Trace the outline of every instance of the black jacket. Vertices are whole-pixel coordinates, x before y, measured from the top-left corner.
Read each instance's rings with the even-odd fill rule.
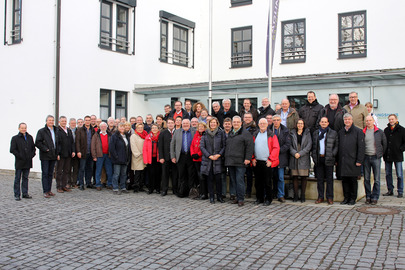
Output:
[[[289,164],[290,148],[291,142],[291,138],[289,133],[289,129],[283,125],[280,125],[279,131],[280,131],[277,135],[280,147],[279,158],[279,168],[283,168],[288,166]],[[270,129],[275,135],[274,128],[273,124],[270,128]]]
[[[328,166],[334,166],[336,161],[336,157],[338,153],[338,133],[334,130],[329,128],[327,132],[325,134],[325,165]],[[312,138],[312,153],[311,155],[316,166],[319,162],[319,130],[315,130],[313,133]]]
[[[343,116],[347,111],[339,104],[338,104],[336,113],[335,114],[334,123],[329,123],[329,127],[333,129],[338,132],[340,130],[344,127],[344,123]],[[329,109],[330,111],[330,106],[328,103],[320,112],[318,116],[317,122],[316,129],[319,129],[319,123],[321,118],[323,117],[327,117],[328,113]]]
[[[228,112],[224,112],[222,109],[222,119],[228,118],[229,117],[231,119],[235,116],[239,114],[234,110],[230,109]]]
[[[119,132],[118,131],[112,135],[109,144],[109,153],[113,164],[122,165],[128,165],[130,158],[131,153],[130,146],[130,141],[128,136],[129,135],[125,134],[128,142],[127,146],[124,141],[124,140]]]
[[[23,134],[21,133],[20,133],[12,137],[10,145],[10,153],[12,153],[15,157],[15,169],[28,169],[32,168],[32,159],[36,154],[35,144],[34,143],[33,138],[30,134],[26,133],[26,141]]]
[[[384,129],[384,133],[386,137],[388,145],[387,149],[384,155],[384,161],[393,162],[401,162],[404,160],[403,157],[403,153],[405,150],[405,128],[398,124],[393,128],[395,129],[391,130],[390,125],[389,123],[387,126],[388,127]]]
[[[275,111],[272,109],[270,105],[269,105],[265,108],[262,107],[258,108],[259,115],[258,113],[258,115],[256,123],[258,124],[260,119],[263,118],[264,118],[268,115],[275,115]]]
[[[253,137],[253,135],[257,130],[256,124],[255,121],[252,121],[249,125],[243,124],[243,128],[246,129]]]
[[[202,153],[201,170],[201,174],[208,176],[211,168],[213,165],[213,174],[217,174],[222,173],[224,169],[223,158],[225,152],[226,142],[225,134],[222,130],[219,129],[213,138],[207,131],[202,137],[200,143],[200,148]],[[221,157],[214,161],[208,158],[209,156],[217,154],[221,155]]]
[[[187,114],[184,108],[181,109],[182,113],[182,119],[185,119],[186,116],[186,119],[189,119],[191,120],[191,118],[188,118],[187,115]],[[172,119],[176,120],[176,115],[175,117],[176,110],[174,109],[173,108],[169,115],[169,117],[174,118]]]
[[[322,105],[318,103],[317,99],[314,99],[316,100],[311,103],[310,104],[307,100],[305,105],[298,110],[300,118],[304,119],[305,127],[310,129],[311,134],[315,131],[319,114],[323,107]]]
[[[59,142],[58,155],[62,158],[72,157],[71,156],[74,151],[75,153],[75,146],[72,132],[68,127],[67,130],[67,134],[60,126],[56,129],[58,133],[58,144]]]
[[[254,146],[253,141],[253,136],[247,131],[242,127],[234,134],[232,130],[228,135],[226,142],[225,159],[225,166],[245,166],[244,163],[245,160],[251,160],[252,158]]]
[[[385,135],[383,131],[375,126],[374,127],[374,138],[376,154],[377,158],[381,158],[385,152],[387,148],[387,140]],[[365,135],[366,136],[367,127],[363,129],[363,132]]]
[[[165,129],[160,133],[158,141],[158,145],[159,157],[160,159],[164,159],[165,161],[169,161],[171,160],[170,155],[170,144],[172,139],[172,135],[168,129]]]
[[[223,111],[221,107],[220,109],[216,114],[213,110],[212,112],[211,116],[212,114],[212,116],[217,118],[221,127],[223,127],[223,119],[224,121],[223,115]]]
[[[356,177],[361,175],[361,166],[356,166],[356,162],[357,163],[363,164],[365,153],[365,149],[364,134],[362,130],[358,128],[353,124],[347,132],[345,128],[342,128],[338,133],[339,142],[338,161],[337,172],[338,178],[343,177]]]
[[[249,111],[252,115],[254,123],[255,122],[256,122],[258,117],[258,113],[256,109],[252,106],[251,106],[249,110]],[[242,106],[239,111],[239,115],[242,119],[243,121],[243,118],[246,112],[245,113],[245,108]]]
[[[45,127],[39,130],[37,134],[35,142],[35,146],[40,150],[40,160],[57,160],[58,152],[58,146],[59,148],[58,142],[58,140],[59,142],[57,129],[54,125],[53,129],[55,134],[55,146],[53,142],[51,133],[48,127],[45,124]]]

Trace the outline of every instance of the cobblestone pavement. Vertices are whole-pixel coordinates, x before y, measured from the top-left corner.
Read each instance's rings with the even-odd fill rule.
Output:
[[[177,198],[172,195],[165,196],[129,193],[118,196],[106,190],[101,191],[89,190],[60,194],[50,199],[43,198],[39,179],[30,179],[30,192],[32,200],[15,201],[12,192],[12,175],[0,175],[0,269],[7,269],[260,269],[405,269],[405,245],[404,220],[405,210],[402,198],[381,198],[378,204],[394,207],[402,211],[395,215],[380,216],[360,213],[355,209],[364,205],[364,199],[354,206],[326,205],[315,205],[314,201],[282,204],[275,202],[269,206],[255,206],[251,198],[242,208],[228,203],[211,205],[207,202]]]

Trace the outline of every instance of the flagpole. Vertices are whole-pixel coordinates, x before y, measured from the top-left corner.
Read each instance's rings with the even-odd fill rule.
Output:
[[[212,113],[212,108],[211,110],[212,102],[212,33],[213,7],[213,0],[209,0],[209,77],[208,96],[208,109],[209,113]]]
[[[269,14],[268,19],[269,17],[268,37],[268,42],[269,42],[268,46],[269,48],[268,57],[267,62],[268,60],[268,98],[271,106],[272,86],[272,67],[273,41],[272,31],[273,27],[273,21],[272,16],[273,12],[272,7],[272,0],[269,0]]]

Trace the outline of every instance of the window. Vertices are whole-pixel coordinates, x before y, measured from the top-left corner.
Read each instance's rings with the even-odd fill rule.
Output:
[[[231,66],[232,68],[237,67],[247,67],[252,66],[252,28],[250,25],[249,27],[237,28],[232,29],[232,45]]]
[[[134,44],[135,38],[135,12],[136,0],[102,0],[100,10],[100,36],[99,47],[101,48],[128,54],[134,54],[135,50]]]
[[[339,99],[339,103],[342,107],[349,103],[349,93],[345,93],[343,94],[338,94]]]
[[[116,91],[115,94],[115,118],[127,117],[127,93],[125,92]]]
[[[165,62],[169,61],[168,60],[167,54],[168,50],[168,23],[164,21],[162,21],[161,24],[161,45],[160,50],[161,54],[160,57],[160,61]]]
[[[5,7],[4,30],[4,45],[8,45],[17,44],[21,43],[23,39],[21,34],[22,30],[22,0],[5,0]]]
[[[290,103],[290,107],[293,108],[294,108],[298,111],[301,107],[305,105],[307,100],[307,95],[299,95],[297,96],[287,96],[287,100],[288,99]]]
[[[103,121],[107,121],[108,117],[112,116],[111,115],[111,91],[107,90],[100,90],[100,117]]]
[[[305,27],[305,19],[300,19],[298,20],[288,21],[282,22],[282,48],[281,57],[282,63],[291,63],[306,62],[306,56]]]
[[[239,6],[252,4],[252,0],[231,0],[231,6],[234,7]]]
[[[366,57],[367,55],[366,25],[366,11],[359,11],[355,12],[339,14],[339,44],[338,51],[339,59],[349,58]]]
[[[194,52],[194,33],[195,23],[188,20],[164,11],[160,11],[160,56],[159,60],[162,62],[172,64],[193,68],[194,64],[193,58]]]

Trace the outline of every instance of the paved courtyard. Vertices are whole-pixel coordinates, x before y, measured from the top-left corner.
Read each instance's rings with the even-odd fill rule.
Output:
[[[159,195],[133,194],[114,195],[109,191],[86,190],[60,194],[50,199],[42,198],[40,179],[30,179],[30,192],[32,200],[15,201],[12,192],[13,177],[4,173],[0,178],[0,269],[260,269],[405,269],[405,245],[404,220],[405,210],[404,199],[382,197],[378,206],[387,206],[400,210],[398,215],[374,215],[361,213],[356,210],[364,205],[364,198],[354,206],[326,205],[315,205],[313,201],[281,204],[276,202],[267,207],[253,205],[253,199],[248,201],[243,208],[228,203],[211,205],[206,201],[182,199],[169,195],[163,198]]]

